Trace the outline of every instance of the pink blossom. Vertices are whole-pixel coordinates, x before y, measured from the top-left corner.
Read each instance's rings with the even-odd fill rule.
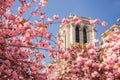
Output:
[[[46,5],[48,1],[49,0],[41,0],[41,3],[43,7],[46,6]]]
[[[54,20],[58,20],[59,18],[59,16],[58,15],[54,15],[53,18]]]
[[[91,43],[90,42],[87,46],[86,44],[87,49],[90,49],[94,47],[95,46]]]
[[[13,71],[12,74],[14,79],[17,80],[18,80],[18,75],[16,71]]]
[[[99,73],[96,71],[94,71],[91,75],[93,78],[98,77],[99,77]]]
[[[60,46],[63,42],[63,40],[58,40],[56,43],[57,46]]]
[[[61,54],[61,59],[64,59],[68,56],[67,53],[63,53],[65,54]]]
[[[52,24],[50,23],[52,23],[52,19],[50,18],[47,19],[48,23]]]
[[[99,24],[100,22],[100,20],[99,19],[95,19],[94,22],[94,24]]]
[[[102,48],[106,48],[110,47],[110,44],[108,43],[104,43],[102,46]]]
[[[89,50],[89,54],[93,54],[96,53],[94,49],[89,49],[88,52]]]
[[[26,9],[31,7],[31,4],[30,3],[26,3],[24,6]]]
[[[15,1],[16,0],[7,0],[4,5],[7,7],[11,7]]]
[[[91,66],[93,61],[91,60],[89,60],[85,62],[86,65]]]
[[[77,57],[76,62],[79,64],[81,64],[85,61],[84,58],[80,57]]]
[[[10,70],[5,70],[5,72],[9,77],[11,74],[11,70],[9,69]]]
[[[40,21],[35,20],[34,22],[35,26],[38,26],[39,27],[43,25],[43,23],[44,22]]]
[[[2,37],[0,37],[0,43],[4,43],[4,38]]]
[[[36,2],[36,0],[32,0],[32,2]]]
[[[120,33],[120,30],[118,28],[114,28],[114,32],[118,34]]]
[[[25,36],[26,37],[30,37],[31,36],[30,33],[26,33]]]
[[[56,53],[54,52],[50,52],[49,55],[51,57],[55,57],[56,55]]]
[[[4,62],[6,66],[7,65],[9,68],[11,65],[11,64],[9,60],[5,60]]]
[[[12,11],[10,10],[6,10],[5,14],[4,12],[5,17],[9,18],[12,14]]]
[[[41,52],[37,53],[36,52],[36,57],[38,60],[42,60],[40,59],[45,58],[44,54]]]
[[[38,45],[42,47],[47,48],[49,47],[49,42],[45,40],[41,40]]]
[[[33,16],[37,16],[37,13],[35,12],[31,12],[32,17]]]
[[[50,42],[46,41],[44,42],[44,46],[42,47],[47,48],[49,47],[49,43]]]
[[[18,7],[19,16],[20,15],[22,15],[25,11],[26,10],[22,7]]]
[[[98,43],[100,41],[98,39],[94,39],[93,41],[94,43]]]
[[[100,24],[103,26],[107,26],[107,22],[104,21]]]
[[[78,16],[74,16],[73,19],[74,21],[78,21],[79,19],[79,17]]]
[[[75,16],[74,15],[73,19],[75,22],[75,24],[79,24],[83,21],[79,18],[81,17]]]
[[[79,24],[83,21],[80,19],[76,21],[75,20],[75,24]]]
[[[37,67],[33,65],[32,67],[31,65],[32,72],[36,74],[37,73],[39,72],[39,68],[37,68]]]
[[[103,69],[105,66],[105,64],[104,63],[100,63],[99,65],[99,69]]]
[[[62,23],[69,23],[71,21],[67,18],[63,18],[62,21]]]
[[[26,2],[25,0],[18,0],[20,1],[23,6]]]
[[[41,17],[43,19],[47,18],[46,17],[46,14],[42,14]]]
[[[98,19],[92,20],[94,19],[91,19],[89,20],[90,24],[99,24],[100,22],[100,20]]]
[[[46,33],[46,37],[49,41],[52,37],[52,34],[50,33]]]
[[[109,70],[110,68],[109,64],[108,66],[107,64],[104,68],[105,70]]]
[[[54,52],[54,47],[53,46],[49,46],[48,51],[50,52]]]

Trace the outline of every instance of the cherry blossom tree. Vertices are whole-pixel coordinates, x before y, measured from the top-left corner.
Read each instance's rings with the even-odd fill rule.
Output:
[[[94,43],[86,44],[85,46],[73,47],[69,48],[65,51],[59,47],[61,46],[62,40],[55,41],[53,42],[57,45],[55,46],[54,47],[51,43],[53,34],[49,32],[47,32],[47,29],[50,24],[59,23],[67,24],[71,22],[69,18],[63,18],[62,20],[58,21],[59,17],[59,15],[54,15],[53,18],[48,18],[45,24],[44,20],[47,18],[47,15],[42,11],[43,7],[47,5],[48,0],[40,0],[40,1],[35,11],[31,11],[31,16],[27,20],[24,16],[23,18],[24,13],[26,13],[28,9],[32,7],[32,3],[33,4],[38,0],[30,0],[31,2],[26,1],[28,0],[19,0],[19,1],[22,5],[18,7],[18,13],[16,14],[13,13],[11,8],[16,0],[0,0],[0,79],[5,80],[58,80],[106,80],[104,79],[110,80],[119,79],[120,73],[120,35],[119,37],[120,31],[117,29],[115,29],[113,34],[106,39],[110,42],[98,47],[95,45],[98,41],[96,39]],[[56,58],[52,62],[47,65],[44,64],[43,60],[45,56],[42,50],[48,51],[50,57]],[[105,26],[108,24],[104,21],[102,22],[98,19],[91,19],[90,17],[90,21],[89,19],[90,24],[102,24],[100,25]],[[73,20],[74,20],[75,24],[80,24],[82,20],[79,16],[75,16]],[[40,20],[34,20],[32,23],[29,19],[35,16],[39,16],[40,14]]]
[[[31,80],[45,80],[47,79],[47,75],[45,71],[46,70],[46,66],[42,61],[43,58],[45,58],[45,56],[41,51],[41,49],[47,50],[50,54],[49,54],[52,58],[55,54],[55,52],[54,48],[50,42],[50,41],[52,37],[52,33],[46,31],[49,24],[50,20],[48,20],[48,24],[43,23],[43,21],[38,21],[36,20],[32,23],[30,20],[23,17],[24,14],[27,10],[28,9],[32,7],[32,5],[31,4],[36,2],[36,0],[30,0],[32,1],[31,3],[26,1],[27,0],[19,0],[19,2],[23,5],[19,7],[18,8],[18,13],[16,14],[13,13],[11,8],[15,0],[0,0],[0,79],[5,80],[25,80],[23,79]],[[47,0],[41,0],[36,10],[31,12],[31,17],[34,16],[40,15],[42,20],[45,18],[46,18],[45,13],[42,12],[42,8],[47,4]],[[58,19],[57,15],[54,19]]]
[[[48,72],[52,74],[49,75],[50,80],[119,80],[120,78],[120,30],[116,28],[115,27],[113,33],[106,38],[104,39],[108,42],[103,44],[104,45],[96,46],[96,45],[98,42],[98,40],[96,40],[92,43],[89,43],[83,46],[74,46],[70,48],[69,48],[64,52],[60,54],[59,53],[59,58],[58,58],[50,64],[49,63],[49,67],[48,67],[51,71]]]

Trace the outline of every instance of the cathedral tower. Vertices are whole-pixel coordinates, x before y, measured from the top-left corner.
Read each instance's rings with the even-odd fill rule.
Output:
[[[70,21],[71,22],[67,24],[63,24],[63,22],[59,27],[59,29],[57,35],[57,39],[59,40],[63,40],[63,43],[61,44],[61,48],[65,49],[74,45],[83,45],[83,44],[92,42],[95,38],[96,40],[96,30],[95,26],[90,24],[89,21],[90,18],[82,17],[80,17],[82,21],[83,22],[78,23],[80,24],[75,24],[74,19],[73,19],[76,15],[71,14],[71,15],[68,16],[68,18]]]

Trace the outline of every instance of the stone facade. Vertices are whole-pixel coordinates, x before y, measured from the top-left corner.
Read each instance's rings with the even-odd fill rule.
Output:
[[[66,24],[61,24],[59,27],[59,29],[57,35],[57,39],[59,40],[63,40],[63,43],[61,44],[61,48],[64,48],[65,49],[72,46],[73,45],[83,45],[83,44],[92,42],[95,38],[96,40],[96,31],[97,31],[95,26],[90,24],[89,21],[90,18],[83,17],[79,17],[83,20],[82,21],[80,24],[75,24],[74,19],[73,21],[74,16],[77,16],[75,15],[69,15],[68,18],[70,19],[70,23]]]
[[[115,28],[116,28],[120,29],[120,25],[119,24],[115,24],[111,26],[111,27],[101,34],[101,44],[103,44],[109,41],[106,41],[106,38],[111,35],[113,34],[114,27]]]

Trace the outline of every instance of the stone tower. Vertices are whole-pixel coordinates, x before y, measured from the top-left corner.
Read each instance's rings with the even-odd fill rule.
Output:
[[[107,43],[109,42],[105,39],[109,36],[112,36],[114,33],[113,32],[115,28],[119,29],[120,31],[120,24],[113,24],[111,27],[101,34],[101,45],[105,43]]]
[[[66,24],[61,24],[59,27],[59,29],[57,35],[57,39],[59,40],[63,40],[63,43],[61,44],[61,48],[65,49],[74,45],[77,46],[75,45],[79,46],[77,45],[83,45],[83,44],[92,42],[96,37],[96,27],[95,26],[90,24],[89,21],[90,18],[83,17],[79,17],[82,19],[82,22],[78,24],[75,24],[74,20],[73,19],[76,15],[71,14],[71,15],[68,16],[68,18],[70,21],[70,23]]]

